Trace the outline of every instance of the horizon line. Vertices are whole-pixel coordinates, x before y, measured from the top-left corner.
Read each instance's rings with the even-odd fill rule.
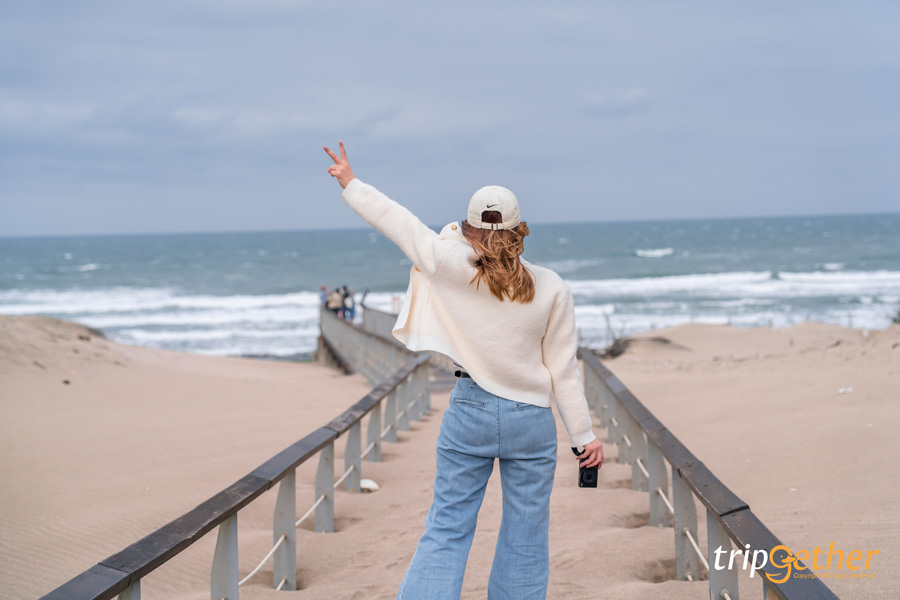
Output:
[[[340,232],[370,230],[376,231],[369,224],[353,227],[334,227],[295,229],[231,229],[196,231],[101,232],[87,233],[64,233],[0,234],[0,240],[47,238],[112,237],[137,236],[204,235],[274,233],[333,232]],[[829,218],[854,217],[900,216],[900,210],[895,212],[847,213],[807,213],[776,215],[749,215],[702,217],[676,217],[660,219],[649,218],[643,219],[614,219],[602,221],[536,221],[533,225],[592,225],[705,221],[717,221],[763,219]]]

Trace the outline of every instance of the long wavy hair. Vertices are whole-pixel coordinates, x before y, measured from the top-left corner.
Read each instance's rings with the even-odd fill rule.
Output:
[[[514,228],[506,230],[493,230],[476,228],[462,221],[462,233],[475,250],[477,258],[474,264],[476,272],[470,283],[476,282],[476,289],[483,282],[487,284],[492,294],[502,301],[506,298],[522,303],[529,303],[534,299],[535,287],[533,276],[519,259],[524,249],[524,239],[530,232],[526,222],[522,222]],[[497,211],[484,211],[481,216],[484,223],[502,223],[501,214]]]

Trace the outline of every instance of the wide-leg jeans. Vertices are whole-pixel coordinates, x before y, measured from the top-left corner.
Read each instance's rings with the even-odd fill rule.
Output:
[[[488,585],[488,600],[545,600],[549,575],[549,502],[553,484],[557,458],[556,422],[551,408],[506,399],[486,391],[469,378],[460,378],[451,394],[449,407],[444,413],[436,446],[437,460],[433,502],[425,519],[425,529],[398,592],[398,600],[459,600],[467,560],[476,527],[477,516],[495,460],[499,459],[502,495],[502,517]]]

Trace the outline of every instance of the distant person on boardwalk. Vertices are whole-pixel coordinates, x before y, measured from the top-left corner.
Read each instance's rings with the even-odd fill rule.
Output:
[[[353,291],[344,284],[342,292],[345,319],[352,321],[355,317],[355,301],[353,295]]]
[[[341,319],[342,315],[343,299],[338,289],[335,289],[328,293],[326,308],[332,311],[337,316]]]
[[[574,447],[583,446],[582,467],[601,466],[603,459],[602,445],[596,438],[577,365],[573,300],[569,290],[557,273],[519,258],[529,229],[520,219],[517,199],[509,190],[496,186],[481,188],[470,200],[466,220],[448,224],[437,234],[426,226],[408,210],[353,175],[342,141],[339,156],[325,147],[334,164],[327,170],[344,189],[342,199],[360,216],[399,246],[412,262],[409,288],[392,334],[413,351],[434,350],[450,356],[460,367],[436,443],[437,459],[433,502],[425,520],[425,529],[397,593],[398,600],[458,600],[478,514],[495,459],[499,459],[503,503],[502,518],[487,591],[489,600],[533,600],[546,598],[549,573],[549,504],[557,460],[556,422],[550,405],[553,397]]]
[[[326,285],[322,285],[320,291],[320,304],[324,306],[325,305],[327,304],[328,294]]]

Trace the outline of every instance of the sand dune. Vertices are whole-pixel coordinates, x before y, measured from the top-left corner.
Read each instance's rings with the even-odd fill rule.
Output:
[[[0,597],[35,598],[196,505],[308,432],[324,424],[370,389],[360,376],[345,376],[318,366],[196,356],[113,344],[78,326],[47,319],[0,317],[0,475],[5,483],[0,490]],[[841,598],[897,597],[898,526],[892,510],[899,486],[892,479],[898,417],[900,327],[869,333],[815,323],[779,330],[692,325],[657,331],[678,344],[639,343],[607,365],[728,485],[793,549],[835,543],[844,548],[879,548],[875,580],[827,580]],[[363,476],[375,479],[383,488],[373,495],[341,491],[336,496],[336,534],[318,534],[305,522],[298,537],[299,590],[286,595],[271,589],[271,567],[267,567],[240,591],[243,598],[393,598],[419,537],[430,502],[434,468],[434,443],[449,393],[436,382],[430,415],[385,447],[383,462],[363,464]],[[577,466],[559,421],[560,458],[552,502],[550,598],[706,598],[706,584],[673,581],[673,530],[647,527],[647,495],[629,490],[630,467],[615,463],[615,448],[607,446],[600,488],[587,491],[576,486]],[[143,580],[143,598],[206,598],[214,535],[209,535]],[[500,515],[499,472],[489,484],[469,562],[463,598],[484,598]],[[246,574],[269,549],[274,494],[270,492],[239,513],[241,572]],[[298,511],[304,512],[313,501],[314,460],[298,469]],[[759,597],[759,582],[742,580],[744,597]],[[339,439],[335,462],[342,464],[343,448]]]

